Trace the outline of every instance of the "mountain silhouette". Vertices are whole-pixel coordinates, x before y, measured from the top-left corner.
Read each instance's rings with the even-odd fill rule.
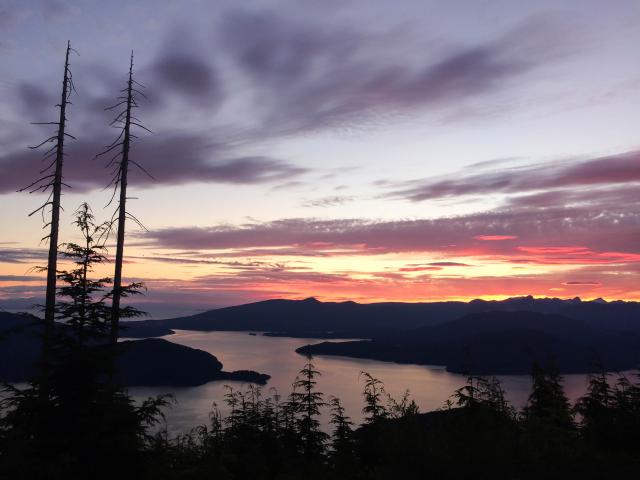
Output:
[[[269,380],[269,375],[248,371],[226,372],[222,370],[223,366],[214,355],[204,351],[173,343],[166,340],[153,338],[141,340],[120,342],[117,360],[117,381],[125,386],[195,386],[216,380],[232,380],[264,384]],[[13,382],[20,382],[31,378],[36,372],[42,349],[41,344],[42,320],[31,315],[0,312],[0,381]],[[64,330],[64,324],[55,326]]]
[[[395,303],[321,302],[314,298],[299,300],[276,299],[211,310],[196,315],[171,319],[128,322],[123,326],[123,336],[140,338],[168,335],[176,329],[204,331],[240,331],[263,332],[267,335],[325,339],[359,338],[366,341],[323,343],[298,349],[300,353],[340,355],[406,363],[442,365],[455,372],[473,371],[481,374],[528,373],[534,360],[546,364],[552,357],[563,373],[592,371],[599,364],[610,370],[622,370],[636,367],[640,361],[640,305],[636,302],[547,298],[538,299],[527,296],[497,301],[474,300],[470,302]],[[127,364],[135,364],[137,369],[144,369],[145,359],[173,358],[178,364],[185,364],[177,358],[184,353],[171,344],[132,341],[133,348],[150,355],[140,353]],[[163,364],[162,373],[172,382],[181,382],[173,365]],[[156,383],[154,365],[149,364],[147,381]],[[128,373],[131,382],[141,382],[142,375]],[[188,357],[198,365],[202,357],[195,354]],[[17,353],[24,356],[28,350],[20,346]],[[205,375],[195,382],[213,379]],[[3,349],[4,354],[12,350],[10,340],[9,347]],[[16,372],[24,367],[14,367]],[[221,370],[215,375],[224,375]]]
[[[208,331],[257,331],[294,336],[325,338],[335,337],[368,338],[394,330],[405,330],[442,324],[472,314],[492,312],[530,312],[562,316],[566,319],[581,321],[585,324],[574,324],[575,331],[588,327],[601,328],[606,330],[640,332],[640,304],[636,302],[606,302],[600,299],[592,301],[583,301],[578,298],[567,300],[552,298],[537,299],[529,296],[496,301],[474,300],[470,302],[393,303],[395,302],[360,304],[352,301],[342,302],[321,302],[313,298],[302,300],[292,300],[276,299],[216,309],[190,316],[164,320],[150,320],[127,323],[129,330],[124,335],[153,336],[154,333],[167,334],[173,329]],[[566,328],[571,328],[567,322]]]
[[[499,311],[473,314],[435,326],[389,332],[383,335],[374,335],[371,340],[340,342],[325,342],[296,349],[298,353],[305,354],[337,355],[396,362],[446,366],[447,370],[458,373],[489,374],[529,374],[534,362],[546,364],[552,361],[562,373],[584,373],[604,368],[613,372],[637,367],[640,363],[640,337],[637,333],[608,330],[591,325],[587,322],[558,315],[552,315],[533,312],[509,312]]]
[[[484,374],[528,374],[534,361],[547,364],[552,358],[562,373],[594,371],[600,364],[610,370],[622,370],[636,367],[640,360],[640,304],[634,302],[547,298],[526,296],[497,301],[474,300],[470,302],[393,303],[321,302],[313,298],[302,300],[270,300],[212,310],[191,316],[159,321],[132,322],[134,331],[142,335],[147,331],[169,332],[175,329],[210,331],[261,331],[267,335],[327,339],[359,338],[364,340],[336,343],[323,343],[298,349],[299,353],[338,355],[405,363],[444,365],[451,371]]]

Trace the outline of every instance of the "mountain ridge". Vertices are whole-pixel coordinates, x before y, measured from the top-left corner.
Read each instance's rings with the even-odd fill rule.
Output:
[[[146,328],[163,328],[166,335],[175,329],[206,331],[258,331],[295,336],[307,335],[324,338],[328,335],[370,336],[377,332],[388,330],[402,330],[434,325],[457,319],[469,314],[493,311],[529,311],[537,313],[554,314],[581,321],[595,327],[619,331],[640,331],[640,303],[631,301],[606,301],[599,299],[584,301],[579,298],[565,299],[551,297],[539,298],[526,296],[497,300],[486,300],[478,299],[467,302],[456,301],[411,303],[397,302],[359,303],[353,301],[337,302],[322,302],[312,297],[303,300],[273,299],[210,310],[189,316],[162,320],[145,320],[126,324],[142,334]]]

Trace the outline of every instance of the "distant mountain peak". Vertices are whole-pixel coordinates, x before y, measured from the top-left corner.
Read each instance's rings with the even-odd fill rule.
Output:
[[[314,304],[321,303],[319,300],[314,297],[308,297],[301,301],[305,303]]]
[[[449,302],[411,303],[391,302],[371,303],[339,302],[322,302],[314,297],[299,300],[285,299],[273,299],[204,312],[194,316],[155,321],[150,321],[152,326],[173,330],[178,329],[202,331],[259,331],[323,337],[330,331],[332,336],[337,332],[348,336],[343,338],[366,338],[384,331],[397,331],[432,326],[459,319],[469,314],[481,314],[498,311],[509,312],[531,312],[535,314],[557,315],[583,321],[592,326],[614,330],[640,332],[640,302],[605,302],[583,301],[579,299],[541,298],[522,296],[503,300],[476,300],[469,302]],[[148,323],[139,323],[141,330]]]

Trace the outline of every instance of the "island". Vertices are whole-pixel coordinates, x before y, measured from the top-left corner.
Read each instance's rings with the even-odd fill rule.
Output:
[[[119,342],[117,360],[116,379],[122,386],[157,386],[178,387],[197,386],[212,381],[235,381],[260,384],[266,384],[270,376],[266,374],[248,370],[228,372],[223,370],[223,364],[213,355],[205,351],[181,345],[159,338],[138,339]],[[43,322],[35,316],[0,312],[0,381],[16,383],[26,381],[36,373],[41,350],[40,336]],[[62,325],[56,326],[61,329],[68,328]]]
[[[487,312],[479,314],[471,314],[456,320],[429,327],[390,332],[365,340],[338,342],[323,342],[298,348],[297,352],[304,355],[332,355],[372,359],[390,362],[445,366],[449,372],[479,375],[530,374],[534,363],[545,365],[552,363],[562,373],[587,373],[601,370],[620,371],[637,368],[640,363],[640,335],[634,332],[608,330],[590,325],[585,322],[561,316],[531,312]]]

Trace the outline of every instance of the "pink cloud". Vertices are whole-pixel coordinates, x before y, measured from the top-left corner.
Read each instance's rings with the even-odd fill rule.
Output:
[[[472,237],[475,238],[473,239],[484,241],[497,241],[514,240],[518,238],[518,236],[512,235],[480,235]]]
[[[442,267],[432,266],[418,266],[414,267],[403,267],[398,270],[401,272],[410,272],[429,271],[435,271],[442,270]]]
[[[444,258],[461,257],[480,257],[502,261],[514,260],[547,263],[573,263],[580,261],[599,263],[614,262],[622,263],[639,261],[640,253],[637,239],[640,232],[640,216],[634,204],[621,204],[616,211],[585,208],[499,211],[445,218],[431,219],[377,221],[360,219],[343,219],[329,220],[294,218],[261,223],[159,229],[140,235],[138,244],[169,249],[189,249],[219,251],[220,256],[305,256],[372,255],[398,252],[415,253],[436,253]],[[519,239],[518,244],[510,240]]]

